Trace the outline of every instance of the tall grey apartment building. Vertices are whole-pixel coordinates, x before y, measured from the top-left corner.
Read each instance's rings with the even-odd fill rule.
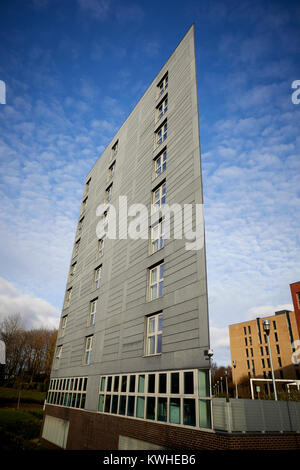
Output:
[[[186,239],[165,238],[165,218],[163,214],[152,224],[150,217],[147,229],[149,236],[138,239],[117,235],[116,240],[104,235],[99,238],[97,228],[100,221],[104,229],[109,226],[113,206],[120,214],[119,197],[126,196],[128,209],[133,204],[143,204],[150,213],[167,205],[202,204],[202,189],[194,37],[194,27],[192,26],[114,137],[86,178],[67,283],[49,389],[46,400],[42,438],[61,447],[71,449],[104,449],[184,447],[186,433],[210,427],[210,384],[209,339],[205,245],[196,250],[186,249]],[[106,211],[99,213],[99,204],[108,203]]]

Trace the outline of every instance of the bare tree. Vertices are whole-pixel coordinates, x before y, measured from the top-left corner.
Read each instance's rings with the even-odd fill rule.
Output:
[[[46,382],[50,375],[51,367],[55,346],[57,331],[45,329],[34,329],[26,330],[23,325],[22,318],[18,313],[5,318],[0,325],[0,339],[4,341],[6,345],[6,361],[5,374],[8,379],[23,381],[25,380],[31,383],[36,380],[42,380]]]

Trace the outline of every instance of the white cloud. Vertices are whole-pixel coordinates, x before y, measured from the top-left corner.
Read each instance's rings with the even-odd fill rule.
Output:
[[[28,328],[58,328],[59,320],[59,311],[49,303],[43,299],[19,292],[13,284],[2,278],[0,278],[0,323],[5,317],[16,314],[20,314],[24,322],[24,325]]]

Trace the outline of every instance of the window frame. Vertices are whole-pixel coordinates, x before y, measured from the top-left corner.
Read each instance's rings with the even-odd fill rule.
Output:
[[[165,180],[159,184],[156,188],[152,190],[152,213],[154,213],[161,209],[166,203],[167,193],[167,191],[166,180]],[[158,197],[156,200],[156,195],[158,192]]]
[[[88,326],[94,326],[95,324],[95,322],[97,310],[98,297],[90,301],[89,307],[89,311]],[[93,307],[95,304],[95,309],[93,309]]]
[[[164,248],[165,244],[165,218],[161,219],[156,223],[150,227],[150,253],[153,254]],[[158,247],[159,248],[155,249],[155,244],[157,242]]]
[[[93,281],[94,285],[94,289],[99,289],[101,285],[102,271],[102,264],[98,266],[94,269],[94,279]],[[98,277],[97,275],[98,273]]]
[[[163,330],[162,326],[163,316],[163,311],[162,311],[146,316],[146,327],[145,350],[145,356],[149,357],[162,354],[162,341]],[[154,338],[154,352],[150,352],[151,342],[151,338],[155,337]],[[158,336],[161,336],[161,340],[160,344],[161,348],[159,351],[158,349]],[[151,331],[151,323],[154,318],[154,329],[155,330]],[[160,322],[162,327],[159,329]]]
[[[155,141],[156,147],[158,147],[164,143],[167,138],[168,130],[168,123],[166,119],[165,123],[164,121],[155,132]]]
[[[159,176],[166,171],[167,167],[167,148],[165,148],[154,158],[153,163],[153,179],[157,178]],[[158,161],[160,161],[160,165],[158,165]]]
[[[86,365],[90,365],[91,363],[91,356],[93,344],[93,336],[95,335],[89,335],[85,337],[85,346],[84,351],[83,364]]]
[[[155,265],[155,266],[148,268],[149,274],[149,288],[148,297],[149,301],[152,301],[157,299],[163,296],[164,282],[164,260],[162,260],[162,261]],[[156,289],[157,294],[155,297],[153,293]],[[163,269],[163,277],[161,277],[161,269]],[[154,274],[156,271],[156,280],[154,280]],[[160,291],[162,291],[162,295],[159,295]]]

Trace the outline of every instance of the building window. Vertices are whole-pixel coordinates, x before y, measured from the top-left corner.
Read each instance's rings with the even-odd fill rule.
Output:
[[[198,426],[206,428],[211,428],[210,407],[209,390],[209,375],[207,370],[174,371],[170,371],[122,376],[104,376],[100,377],[98,411],[102,413],[109,413],[160,422],[168,422],[193,427]],[[133,385],[129,390],[127,384],[134,378]],[[112,381],[115,385],[117,379],[118,386],[112,390]]]
[[[65,331],[66,328],[68,315],[64,315],[66,316],[63,316],[61,320],[60,333],[60,337],[64,337]]]
[[[154,176],[156,177],[158,176],[166,170],[167,158],[167,150],[166,150],[159,154],[159,155],[154,161]]]
[[[51,379],[46,399],[47,403],[60,406],[80,408],[84,409],[85,405],[86,392],[87,388],[87,377],[78,377],[75,378]]]
[[[269,353],[268,346],[265,346],[265,351],[267,356]]]
[[[98,258],[103,256],[104,254],[104,247],[105,237],[104,237],[98,240],[98,248],[97,255],[98,253]]]
[[[91,335],[92,336],[87,336],[85,339],[85,344],[84,359],[84,363],[85,365],[89,365],[91,361],[91,354],[92,350],[93,336]]]
[[[108,210],[107,210],[103,212],[102,219],[103,228],[106,228],[108,224],[109,219]]]
[[[162,220],[152,227],[151,228],[151,253],[154,253],[160,249],[164,247],[165,224],[165,223],[164,219]]]
[[[244,335],[248,334],[247,333],[246,327],[243,327]]]
[[[106,189],[105,196],[105,202],[109,203],[111,201],[112,195],[112,190],[113,184],[112,184]]]
[[[166,140],[167,136],[167,130],[168,126],[166,121],[164,124],[160,126],[158,130],[157,130],[155,134],[156,136],[156,145],[158,146],[160,145]]]
[[[157,116],[157,121],[162,118],[167,111],[168,107],[168,97],[166,97],[157,107],[157,112],[156,110]]]
[[[113,159],[117,156],[118,150],[118,140],[113,146],[112,148],[111,157]]]
[[[282,367],[282,362],[280,357],[276,358],[278,359],[278,363],[279,367]]]
[[[78,239],[75,244],[74,251],[74,257],[78,255],[79,251],[80,239]]]
[[[251,326],[249,324],[248,329],[248,333],[251,334]]]
[[[248,346],[248,342],[246,337],[244,338],[245,346]]]
[[[253,353],[253,348],[250,348],[251,356],[252,358],[254,354]]]
[[[78,223],[77,232],[78,236],[82,231],[84,218],[83,216],[79,221]]]
[[[161,312],[154,315],[147,317],[147,332],[146,351],[146,355],[151,355],[160,354],[162,351],[162,320],[163,316]]]
[[[246,357],[249,357],[249,353],[247,348],[246,351]]]
[[[88,198],[87,196],[82,202],[80,213],[81,214],[85,212],[87,206],[87,202]]]
[[[66,293],[65,306],[66,307],[67,307],[71,304],[70,303],[72,292],[72,288],[69,288]]]
[[[96,268],[94,272],[94,286],[96,289],[100,287],[101,283],[101,280],[102,266],[100,266]]]
[[[152,201],[153,207],[153,211],[155,211],[161,209],[164,204],[165,206],[166,200],[166,182],[163,182],[158,188],[153,191]]]
[[[273,323],[273,327],[275,331],[276,329],[276,321],[274,320]]]
[[[158,87],[158,96],[161,96],[165,91],[168,87],[168,74],[166,74],[164,78],[159,82]]]
[[[280,348],[278,344],[276,344],[277,355],[278,354],[280,354]]]
[[[271,366],[270,360],[268,357],[267,360],[268,368],[272,367]]]
[[[58,369],[59,367],[61,357],[62,353],[62,346],[58,346],[56,350],[54,366],[55,369]]]
[[[164,275],[164,263],[160,263],[162,264],[157,265],[154,267],[149,269],[149,276],[150,280],[149,285],[149,300],[153,300],[163,295]]]
[[[267,343],[267,336],[268,335],[264,334],[264,342]]]
[[[261,362],[262,360],[262,367],[265,368],[265,361],[262,357]]]
[[[108,181],[112,179],[114,175],[115,169],[115,163],[116,162],[112,163],[112,166],[111,164],[108,171],[108,175],[107,179]]]
[[[263,348],[264,347],[260,346],[260,353],[263,357],[264,353]]]
[[[84,194],[85,196],[89,191],[91,179],[90,177],[89,180],[85,183]]]
[[[248,359],[247,362],[247,368],[250,369],[250,363]]]
[[[252,337],[249,337],[249,345],[252,346]]]
[[[278,335],[276,331],[274,334],[275,337],[275,341],[278,342]]]
[[[77,266],[77,262],[75,262],[71,265],[70,272],[70,276],[73,277],[76,271]]]
[[[90,308],[89,319],[89,323],[88,321],[89,326],[94,326],[95,324],[96,313],[98,297],[90,302]]]

